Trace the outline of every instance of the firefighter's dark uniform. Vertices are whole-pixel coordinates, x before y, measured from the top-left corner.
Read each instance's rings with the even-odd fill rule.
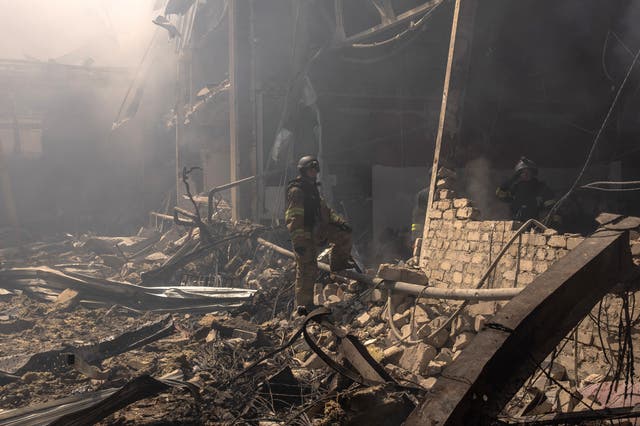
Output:
[[[425,219],[426,217],[428,198],[428,188],[425,188],[420,191],[416,195],[414,207],[412,211],[411,237],[413,243],[417,239],[422,237]]]
[[[534,163],[522,156],[520,161],[516,166],[515,173],[511,178],[499,186],[496,192],[497,197],[502,200],[510,203],[511,215],[514,220],[525,221],[529,219],[540,219],[544,211],[551,208],[555,203],[553,191],[547,185],[536,178],[537,168]],[[529,169],[533,176],[528,180],[520,180],[520,174],[525,169]]]
[[[313,303],[313,288],[318,274],[317,257],[317,247],[327,242],[332,244],[330,257],[332,271],[348,269],[352,244],[351,230],[344,220],[329,207],[319,193],[318,184],[311,178],[299,176],[294,180],[290,182],[287,189],[287,208],[285,214],[287,227],[289,231],[296,256],[296,272],[295,301],[297,306],[311,307]]]

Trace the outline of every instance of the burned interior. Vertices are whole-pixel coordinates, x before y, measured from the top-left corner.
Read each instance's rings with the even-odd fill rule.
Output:
[[[636,369],[640,316],[640,114],[640,0],[484,0],[71,0],[63,2],[32,0],[7,5],[0,61],[0,425],[470,425],[636,424],[640,415],[640,376]]]

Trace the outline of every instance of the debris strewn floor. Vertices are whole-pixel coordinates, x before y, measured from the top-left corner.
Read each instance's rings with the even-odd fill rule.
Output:
[[[384,290],[324,273],[315,288],[315,303],[329,308],[304,324],[301,318],[292,318],[294,265],[291,260],[255,242],[258,234],[274,241],[285,241],[287,236],[251,225],[224,223],[208,228],[209,236],[202,242],[197,226],[186,232],[179,226],[163,233],[142,230],[139,236],[120,238],[88,236],[2,248],[0,316],[0,423],[26,415],[64,398],[75,397],[86,407],[98,395],[108,395],[149,378],[176,377],[198,390],[193,393],[183,386],[159,388],[112,412],[99,424],[400,424],[437,381],[443,371],[483,329],[504,302],[477,302],[458,312],[459,302],[448,302],[396,294],[389,296]],[[601,396],[614,376],[609,359],[619,354],[617,328],[625,304],[624,299],[609,295],[567,340],[579,342],[559,348],[543,367],[551,373],[535,375],[505,409],[505,418],[524,418],[551,413],[577,411],[586,400],[595,407],[619,407],[625,391],[612,391],[614,398]],[[104,285],[106,293],[96,292],[92,286],[72,285],[65,289],[65,279],[50,275],[17,278],[9,272],[28,267],[48,267],[67,277]],[[204,289],[187,291],[199,287],[252,292],[229,303],[203,306]],[[404,264],[380,266],[379,276],[388,279],[397,275],[420,284],[427,281],[420,271]],[[177,298],[179,305],[162,307],[136,295],[140,288],[166,288],[165,299]],[[130,299],[123,301],[118,286],[124,286]],[[631,316],[637,318],[640,307],[632,306]],[[110,302],[109,289],[116,289]]]

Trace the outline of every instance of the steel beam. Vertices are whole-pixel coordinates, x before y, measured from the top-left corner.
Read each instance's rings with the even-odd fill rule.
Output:
[[[390,1],[386,0],[370,0],[380,15],[381,23],[368,29],[347,37],[345,33],[343,13],[343,4],[344,0],[335,0],[336,32],[335,40],[336,42],[336,47],[362,42],[367,39],[378,35],[393,28],[419,18],[423,14],[440,4],[443,0],[429,0],[418,6],[398,15],[397,16]]]
[[[502,308],[491,321],[502,329],[488,328],[479,333],[453,363],[447,367],[432,390],[406,421],[405,425],[460,425],[487,424],[494,420],[506,404],[545,358],[559,343],[590,311],[597,302],[617,285],[633,268],[629,246],[629,238],[627,232],[601,231],[594,234],[539,276],[517,296]]]

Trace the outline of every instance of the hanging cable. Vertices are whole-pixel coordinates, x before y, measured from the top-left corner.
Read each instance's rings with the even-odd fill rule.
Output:
[[[622,92],[624,89],[632,72],[640,57],[640,50],[638,50],[621,84],[620,85],[608,111],[595,137],[590,150],[583,166],[579,174],[570,188],[554,205],[550,210],[544,221],[546,225],[549,221],[556,213],[562,204],[573,192],[582,178],[591,161],[596,148],[613,112]]]
[[[149,43],[139,63],[135,72],[134,77],[130,84],[120,105],[115,118],[112,125],[112,130],[118,127],[119,124],[121,124],[121,118],[123,110],[130,96],[132,91],[138,80],[142,72],[143,66],[145,62],[147,57],[155,43],[158,33],[158,29],[156,29],[153,34]]]
[[[589,189],[602,191],[607,192],[623,192],[636,191],[640,190],[640,181],[622,181],[618,182],[612,181],[596,181],[584,185],[579,188],[584,189]]]

